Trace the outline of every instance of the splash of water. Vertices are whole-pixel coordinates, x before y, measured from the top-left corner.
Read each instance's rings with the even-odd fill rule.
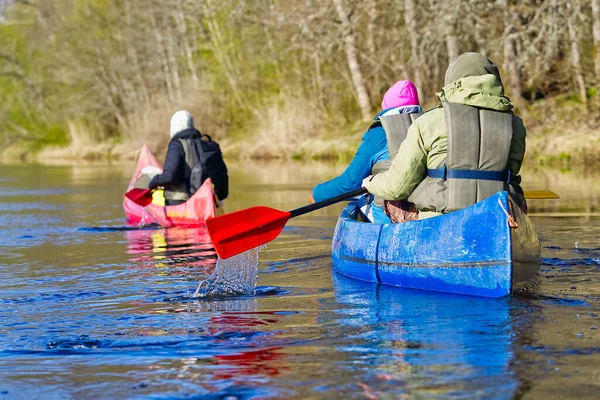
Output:
[[[144,226],[149,224],[150,220],[150,216],[148,212],[147,207],[143,207],[143,210],[141,219],[138,225],[140,226],[138,227],[144,227]]]
[[[207,297],[231,295],[253,295],[256,286],[258,266],[258,254],[264,246],[260,246],[247,251],[227,259],[218,259],[215,269],[212,275],[200,283],[193,297]]]

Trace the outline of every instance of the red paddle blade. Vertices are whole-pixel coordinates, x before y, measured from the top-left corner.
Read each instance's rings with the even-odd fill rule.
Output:
[[[134,188],[125,193],[125,196],[133,202],[143,207],[145,207],[151,203],[153,199],[152,196],[152,190],[150,189]]]
[[[262,206],[258,206],[206,219],[206,226],[216,251],[220,258],[225,259],[266,243],[276,238],[279,234],[291,216],[291,212],[285,212],[267,207]]]

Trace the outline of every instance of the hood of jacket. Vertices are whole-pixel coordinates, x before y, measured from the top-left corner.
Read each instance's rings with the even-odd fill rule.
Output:
[[[194,125],[193,116],[188,112],[184,110],[180,110],[173,114],[170,123],[170,136],[173,137],[178,133],[182,131],[187,129],[191,129],[195,128]]]
[[[441,102],[449,102],[462,104],[501,111],[510,111],[514,106],[508,97],[504,96],[504,89],[497,66],[484,56],[477,53],[466,53],[458,57],[448,68],[445,75],[445,85],[437,95]]]

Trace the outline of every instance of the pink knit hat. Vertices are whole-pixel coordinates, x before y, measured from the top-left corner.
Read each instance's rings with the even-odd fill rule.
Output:
[[[384,110],[401,106],[414,105],[419,105],[419,101],[417,89],[413,83],[407,80],[400,80],[393,85],[385,94],[381,105],[383,110]]]

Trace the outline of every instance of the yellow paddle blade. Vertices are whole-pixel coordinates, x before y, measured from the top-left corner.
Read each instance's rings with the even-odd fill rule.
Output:
[[[555,193],[549,190],[524,190],[524,195],[526,199],[559,199],[559,196]]]

